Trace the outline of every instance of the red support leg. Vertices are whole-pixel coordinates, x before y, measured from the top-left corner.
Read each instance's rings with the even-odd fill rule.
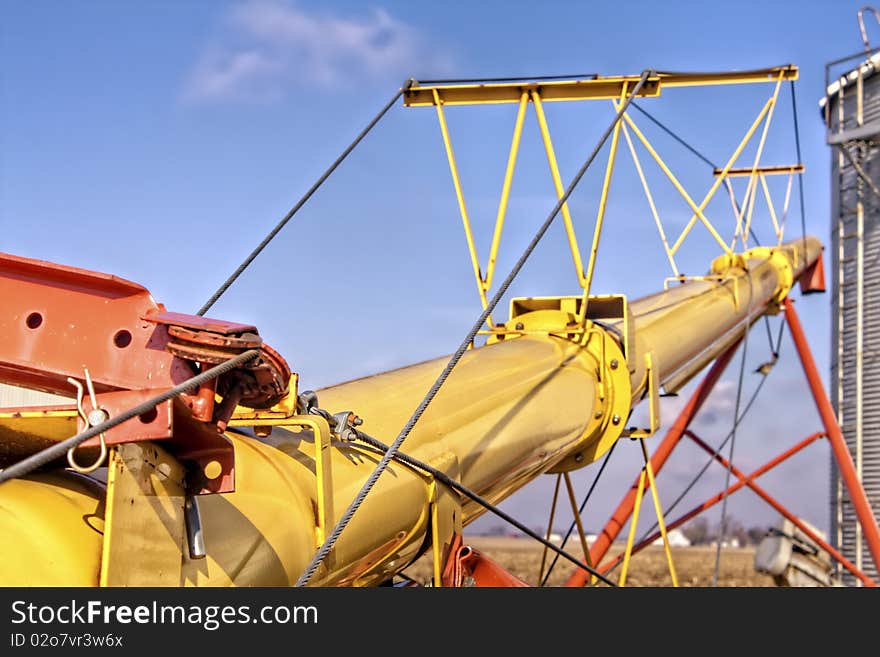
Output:
[[[787,321],[815,402],[821,418],[839,469],[875,564],[880,570],[880,529],[857,474],[852,458],[841,431],[814,361],[801,324],[791,300],[787,297],[784,303],[785,317]]]
[[[657,448],[651,458],[651,463],[655,476],[657,475],[715,385],[739,346],[739,340],[717,359]],[[638,486],[638,476],[590,549],[592,563],[596,564],[601,562],[613,542],[631,516]],[[585,586],[591,576],[585,569],[577,568],[566,582],[566,586],[577,587]]]
[[[714,450],[697,436],[690,432],[686,434],[703,449],[714,456],[715,460],[726,468],[730,467],[731,472],[744,484],[797,527],[815,543],[837,560],[867,586],[876,586],[876,583],[819,536],[802,521],[789,511],[754,481],[755,475],[745,476],[736,466],[729,466],[729,461],[719,454],[714,454]]]
[[[674,521],[667,524],[667,531],[677,528],[721,501],[724,497],[732,494],[747,485],[746,481],[740,480],[730,486],[725,492],[721,492],[692,509]],[[773,459],[750,474],[747,479],[751,480],[757,478],[824,435],[820,433],[815,433]],[[660,532],[655,532],[643,541],[633,548],[632,555],[653,543],[656,539],[660,538]],[[623,559],[621,554],[598,568],[600,572],[605,573]],[[689,430],[686,435],[693,436]]]

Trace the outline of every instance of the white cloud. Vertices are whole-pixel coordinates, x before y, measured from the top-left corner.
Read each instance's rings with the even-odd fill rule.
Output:
[[[384,9],[374,9],[362,16],[338,16],[325,11],[306,10],[283,0],[249,0],[232,8],[224,18],[222,31],[202,53],[186,81],[183,96],[187,101],[240,100],[275,100],[298,84],[326,87],[365,79],[390,80],[410,75],[444,71],[448,69],[447,61],[428,52],[423,35],[413,27],[393,17]]]

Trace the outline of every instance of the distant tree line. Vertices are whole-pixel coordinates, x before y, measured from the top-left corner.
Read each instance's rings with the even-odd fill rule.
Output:
[[[727,517],[723,527],[724,540],[729,541],[736,539],[740,546],[757,544],[767,535],[768,527],[760,526],[754,526],[747,528],[735,518]],[[717,542],[722,533],[722,523],[711,524],[706,517],[699,517],[683,527],[681,531],[693,545],[711,544]]]

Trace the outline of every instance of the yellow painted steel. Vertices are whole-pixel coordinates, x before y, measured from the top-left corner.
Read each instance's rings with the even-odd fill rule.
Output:
[[[752,194],[749,200],[749,208],[745,226],[741,235],[742,241],[744,246],[747,244],[753,213],[756,196],[757,172],[776,105],[782,81],[782,75],[780,74],[771,97],[770,102],[771,103],[764,122],[764,127],[756,151],[752,167],[752,174],[749,181],[751,185]],[[734,240],[736,239],[737,234],[735,231]],[[739,230],[739,222],[736,229]]]
[[[580,510],[577,504],[573,487],[570,476],[568,472],[562,472],[565,482],[568,496],[577,529],[585,563],[592,567],[593,564],[585,533],[582,522]],[[590,574],[591,583],[595,582],[595,575]]]
[[[447,105],[517,103],[524,93],[537,89],[545,102],[589,100],[611,100],[619,98],[624,87],[631,87],[639,81],[639,76],[597,76],[593,78],[562,80],[499,82],[454,84],[456,83],[415,84],[404,92],[404,104],[411,107],[432,106],[435,102],[434,93]],[[780,76],[785,80],[797,80],[799,71],[795,65],[758,70],[714,73],[659,72],[649,77],[639,93],[641,97],[659,96],[662,87],[714,86],[718,85],[775,82]]]
[[[468,350],[402,447],[403,451],[444,471],[493,502],[499,502],[543,472],[564,472],[594,462],[618,439],[631,406],[643,398],[648,382],[644,355],[650,352],[661,385],[710,362],[713,347],[775,307],[802,271],[818,257],[821,245],[810,237],[776,249],[755,249],[733,258],[723,254],[712,265],[720,280],[691,281],[626,305],[611,298],[590,304],[590,321],[585,330],[577,326],[578,298],[542,301],[539,308],[511,318],[521,334],[495,335],[488,345]],[[314,432],[300,426],[276,426],[269,437],[258,438],[229,431],[227,435],[235,450],[236,492],[198,497],[208,556],[201,560],[176,559],[180,582],[189,585],[289,585],[295,581],[314,553],[319,521],[318,466]],[[393,461],[361,506],[313,581],[314,585],[366,585],[380,583],[402,569],[433,542],[445,551],[456,531],[485,511],[432,482],[426,475]],[[102,539],[87,523],[85,516],[103,517],[100,491],[71,491],[66,479],[55,474],[0,485],[0,533],[26,538],[5,548],[0,582],[31,580],[57,584],[97,582]],[[351,410],[364,419],[363,431],[390,443],[447,361],[442,358],[318,390],[320,406],[332,412]],[[326,451],[332,470],[332,519],[341,515],[381,456],[375,449],[334,439]],[[594,324],[592,312],[604,306],[627,309],[615,319]],[[154,524],[145,523],[137,540],[146,564]],[[39,561],[53,551],[64,552],[64,568],[44,568]],[[139,571],[133,579],[148,579],[151,571],[131,557],[126,567]],[[38,559],[21,550],[37,550]],[[115,523],[124,507],[114,510]]]
[[[671,252],[665,232],[651,192],[642,168],[640,160],[633,144],[629,129],[625,122],[622,127],[625,139],[635,167],[647,199],[649,206],[660,236],[662,243],[673,273],[676,277],[680,275],[678,268],[675,262],[674,256]]]
[[[678,587],[678,582],[670,545],[667,533],[663,510],[661,505],[651,462],[644,439],[639,440],[645,463],[644,470],[647,476],[647,486],[650,487],[656,514],[659,531],[660,531],[673,587]]]
[[[41,449],[63,440],[76,433],[79,415],[76,408],[62,408],[50,410],[29,410],[21,408],[0,411],[0,466],[7,466]]]
[[[631,516],[629,530],[622,562],[620,575],[618,582],[619,587],[625,587],[634,541],[635,533],[637,528],[646,480],[646,470],[643,468],[640,472],[635,499]]]
[[[621,121],[616,121],[613,128],[610,148],[602,188],[600,195],[596,221],[594,227],[594,233],[587,267],[582,284],[583,292],[580,311],[577,319],[582,325],[586,320],[590,293],[605,215],[606,205],[615,163],[621,126],[623,125]],[[615,109],[619,111],[628,94],[628,88],[625,84],[619,100],[620,106],[615,105]]]
[[[491,287],[503,227],[507,209],[512,181],[518,154],[529,97],[524,91],[521,96],[514,128],[501,194],[486,271],[483,281],[483,291],[488,291]]]
[[[755,174],[768,175],[795,174],[804,173],[805,169],[804,164],[797,164],[793,165],[782,165],[754,167],[731,168],[724,174],[728,177],[736,177],[751,176]],[[713,175],[718,176],[722,175],[722,169],[714,168]]]
[[[697,219],[703,212],[719,186],[726,177],[726,173],[734,164],[750,140],[772,105],[772,99],[769,98],[739,144],[706,194],[703,201],[697,208],[693,208],[695,213],[686,225],[679,237],[673,245],[672,252],[677,252],[687,235],[693,227]],[[640,134],[629,119],[628,124],[633,128],[637,135]],[[728,250],[730,249],[722,240],[723,249]],[[683,187],[678,191],[683,192]],[[655,156],[656,160],[660,156]]]
[[[99,579],[104,521],[104,500],[103,487],[87,477],[64,471],[37,474],[10,481],[0,486],[0,533],[3,537],[0,562],[0,583],[4,586],[98,586]]]
[[[694,214],[670,250],[672,256],[676,253],[698,218],[702,221],[720,247],[729,253],[730,249],[704,214],[705,209],[723,178],[718,178],[704,198],[703,202],[697,205],[674,174],[669,168],[628,114],[624,114],[624,120],[659,166],[676,189],[691,208]],[[723,170],[726,171],[736,160],[750,139],[758,124],[757,121],[740,144]],[[759,116],[763,119],[764,111]]]
[[[474,275],[483,308],[485,309],[488,304],[480,266],[464,196],[445,117],[443,106],[435,90],[434,95],[435,105],[442,136],[453,181],[455,192],[459,207]],[[488,317],[488,325],[492,327],[492,320]]]
[[[552,534],[552,530],[554,522],[556,509],[562,474],[558,474],[556,478],[547,527],[545,540],[549,542]],[[539,568],[538,577],[537,581],[542,581],[549,547],[545,544],[542,551],[542,556]]]
[[[433,106],[435,102],[435,94],[444,105],[458,105],[515,103],[519,101],[523,93],[530,93],[534,90],[539,90],[543,100],[548,102],[605,99],[615,99],[619,97],[623,86],[631,86],[639,81],[640,76],[610,76],[591,79],[557,80],[534,82],[511,82],[476,84],[458,84],[414,85],[404,92],[404,105],[411,107]],[[645,97],[656,96],[660,94],[659,77],[654,76],[647,79],[638,96]]]
[[[558,199],[562,199],[565,192],[546,118],[543,108],[542,99],[537,90],[532,90],[531,95],[550,170],[553,183]],[[584,288],[586,281],[580,251],[568,204],[566,201],[561,208],[564,226],[579,284]]]

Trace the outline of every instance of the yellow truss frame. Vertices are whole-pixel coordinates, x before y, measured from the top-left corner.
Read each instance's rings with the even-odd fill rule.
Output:
[[[659,96],[663,88],[764,83],[773,83],[773,91],[722,168],[714,170],[715,180],[699,203],[690,195],[629,114],[625,113],[613,129],[588,260],[585,268],[568,202],[560,208],[578,283],[583,291],[578,320],[582,324],[586,323],[587,308],[621,131],[637,172],[674,277],[682,278],[674,257],[699,220],[725,254],[731,254],[739,238],[746,246],[760,185],[769,209],[777,244],[782,242],[794,174],[803,172],[803,165],[761,166],[760,162],[782,82],[799,78],[797,66],[791,65],[758,70],[715,73],[681,73],[657,72],[648,78],[638,95],[647,98]],[[528,105],[532,104],[545,150],[552,183],[558,200],[564,196],[564,186],[544,108],[544,102],[591,100],[610,100],[614,110],[619,112],[629,92],[639,80],[638,76],[596,77],[583,79],[454,84],[456,83],[414,84],[404,93],[403,102],[406,107],[433,106],[436,111],[476,284],[482,307],[486,309],[494,275]],[[488,256],[484,270],[478,253],[444,108],[450,105],[478,105],[516,102],[518,107]],[[683,229],[670,244],[634,142],[639,141],[694,213]],[[736,220],[733,238],[728,244],[704,211],[723,183],[729,195]],[[789,179],[782,214],[776,213],[765,176],[788,173]],[[763,123],[757,150],[751,167],[734,167],[737,161]],[[743,200],[738,204],[730,179],[745,176],[749,178]],[[497,330],[490,315],[486,321],[491,332]]]

